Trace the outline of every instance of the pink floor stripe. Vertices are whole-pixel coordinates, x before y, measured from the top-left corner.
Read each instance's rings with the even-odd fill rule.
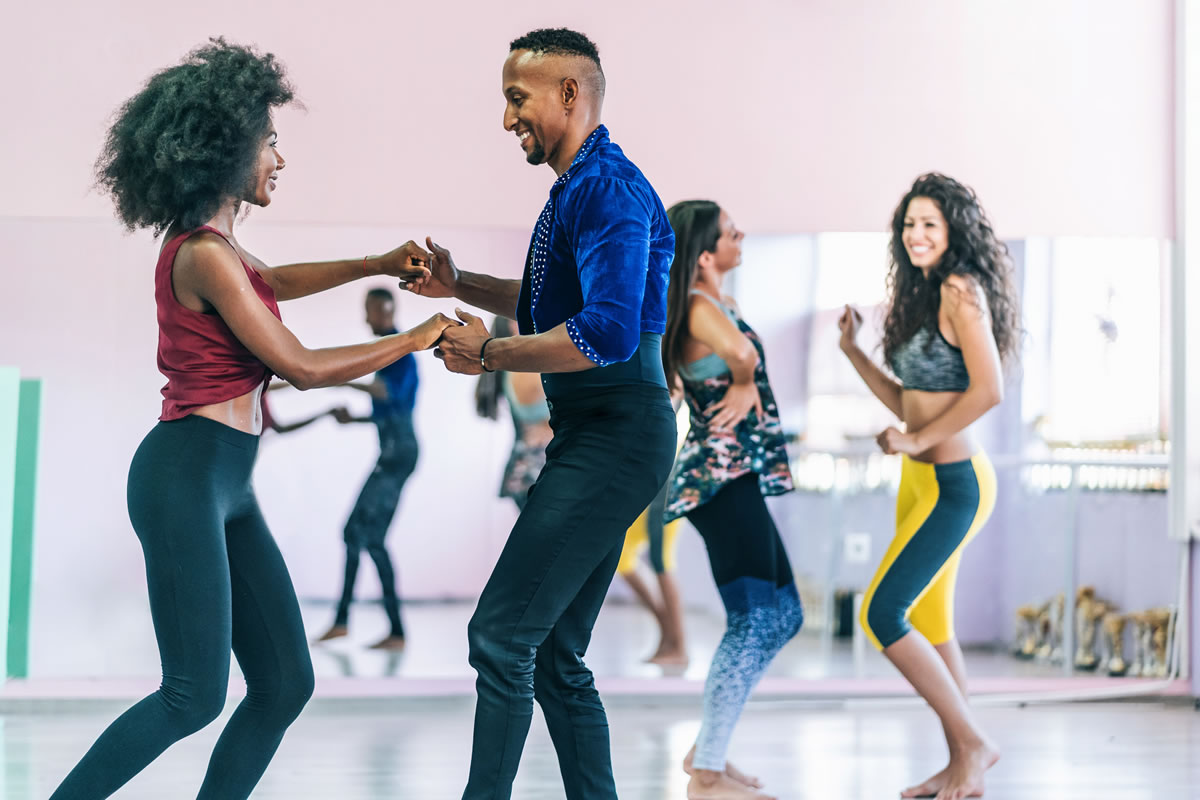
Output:
[[[134,700],[154,691],[159,684],[155,678],[105,679],[44,679],[8,680],[0,690],[0,700]],[[474,696],[474,679],[464,677],[444,679],[317,678],[315,697],[329,699]],[[911,687],[900,678],[857,679],[833,678],[809,680],[790,678],[765,678],[755,691],[757,697],[822,698],[906,697],[914,695]],[[972,682],[972,695],[1031,694],[1122,690],[1156,682],[1151,679],[1129,679],[1098,677],[1071,678],[980,678]],[[659,679],[629,678],[597,679],[598,690],[605,696],[700,696],[703,691],[703,680],[664,677]],[[1187,695],[1190,689],[1186,680],[1176,680],[1158,694]],[[235,681],[230,686],[230,696],[242,696],[241,684]]]

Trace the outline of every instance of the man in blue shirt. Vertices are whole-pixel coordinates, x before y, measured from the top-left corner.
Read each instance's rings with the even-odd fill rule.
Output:
[[[367,417],[351,417],[341,408],[333,413],[340,423],[371,422],[377,426],[381,452],[374,469],[363,486],[344,530],[344,538],[347,547],[343,589],[333,626],[318,639],[322,641],[347,636],[348,618],[361,552],[364,548],[375,563],[383,592],[384,607],[390,622],[390,633],[373,648],[396,650],[404,647],[404,631],[400,616],[395,572],[385,545],[385,538],[397,508],[404,485],[414,470],[418,456],[418,445],[413,426],[412,416],[418,384],[416,361],[413,354],[408,354],[379,371],[371,384],[346,384],[371,395],[373,412]],[[397,333],[394,318],[395,300],[390,290],[375,288],[368,291],[365,303],[366,320],[374,335],[383,336]]]
[[[535,31],[512,42],[503,70],[504,127],[515,134],[529,164],[549,164],[558,176],[534,231],[521,282],[458,270],[447,250],[435,246],[430,275],[405,287],[424,296],[451,297],[518,321],[520,336],[491,339],[481,319],[460,310],[464,326],[447,329],[436,353],[454,373],[477,374],[485,369],[541,373],[554,431],[543,469],[485,587],[468,628],[471,664],[479,674],[471,768],[464,798],[508,798],[536,699],[541,707],[558,754],[566,796],[572,800],[615,798],[606,715],[583,658],[596,618],[618,562],[625,532],[667,480],[675,449],[675,421],[664,378],[660,346],[666,318],[665,297],[675,238],[655,189],[612,141],[600,119],[605,83],[596,46],[581,33],[558,29]]]

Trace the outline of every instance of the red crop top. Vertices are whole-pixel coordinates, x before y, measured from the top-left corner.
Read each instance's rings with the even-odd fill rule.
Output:
[[[180,234],[165,245],[158,260],[155,277],[155,295],[159,328],[158,368],[168,381],[161,391],[164,398],[160,420],[167,421],[183,418],[197,408],[239,397],[266,383],[271,377],[270,370],[240,342],[218,314],[197,312],[182,305],[175,296],[172,281],[173,264],[180,246],[190,237],[201,231],[208,231],[225,237],[220,231],[205,226]],[[270,311],[279,319],[280,315],[273,288],[243,260],[242,264],[255,291]]]

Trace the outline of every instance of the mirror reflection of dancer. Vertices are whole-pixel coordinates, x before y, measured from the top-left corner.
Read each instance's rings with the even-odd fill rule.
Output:
[[[790,492],[793,487],[784,437],[766,370],[763,346],[732,300],[720,292],[725,275],[740,265],[742,236],[727,213],[711,201],[687,201],[672,206],[668,213],[676,235],[675,259],[672,265],[663,359],[668,380],[681,379],[692,425],[677,458],[669,487],[666,520],[686,516],[704,539],[714,579],[727,613],[727,628],[712,662],[705,688],[701,731],[683,766],[691,775],[687,796],[695,800],[714,798],[763,798],[760,782],[727,763],[726,756],[733,729],[752,691],[779,650],[800,631],[804,616],[787,554],[763,497]]]
[[[661,363],[661,336],[666,316],[665,293],[674,238],[664,208],[650,183],[612,140],[600,120],[605,81],[595,44],[577,31],[537,30],[512,42],[503,68],[504,126],[515,135],[528,163],[549,165],[557,176],[533,235],[522,282],[457,270],[448,251],[435,246],[431,277],[408,284],[418,294],[456,298],[519,322],[519,336],[492,339],[480,318],[460,311],[465,326],[448,329],[436,351],[450,371],[473,375],[485,370],[540,372],[551,409],[552,440],[547,449],[547,460],[505,545],[468,626],[471,663],[478,673],[474,736],[470,771],[464,799],[508,798],[531,720],[533,700],[539,702],[557,752],[567,799],[616,799],[606,713],[583,657],[619,557],[623,535],[668,477],[675,445],[675,423]]]
[[[499,414],[499,397],[504,396],[514,427],[514,442],[502,476],[499,496],[511,499],[520,511],[525,507],[529,492],[546,462],[546,447],[554,434],[549,424],[550,414],[540,376],[536,373],[498,371],[481,373],[476,388],[476,409],[479,416],[496,421]],[[496,316],[490,331],[493,338],[503,338],[516,334],[512,321],[502,316]]]
[[[109,797],[172,744],[216,720],[226,703],[231,648],[246,678],[246,695],[220,734],[197,800],[245,800],[257,784],[288,728],[312,694],[313,673],[298,602],[282,557],[262,517],[250,480],[262,426],[260,394],[274,372],[301,389],[340,384],[374,371],[415,350],[431,347],[451,321],[440,315],[410,331],[361,345],[306,349],[280,320],[277,302],[322,292],[370,273],[409,277],[426,273],[427,253],[411,242],[379,258],[270,267],[243,249],[233,232],[242,204],[268,206],[285,161],[278,151],[272,110],[291,101],[294,94],[275,58],[218,39],[190,54],[183,64],[160,71],[117,114],[98,163],[99,184],[113,195],[119,217],[129,230],[147,228],[165,236],[155,272],[159,367],[167,379],[160,422],[144,437],[129,468],[128,497],[130,519],[143,548],[151,612],[163,673],[161,687],[113,721],[53,794],[53,800],[92,800]]]
[[[275,417],[268,399],[269,393],[280,390],[293,388],[289,384],[282,382],[275,382],[265,387],[261,394],[261,401],[262,431],[269,430],[279,434],[284,434],[298,431],[327,416],[331,416],[337,419],[346,412],[343,407],[335,407],[290,423],[282,423]]]
[[[950,765],[927,781],[904,791],[902,797],[936,796],[940,800],[955,800],[984,793],[984,774],[1000,757],[996,746],[979,727],[968,706],[965,663],[953,629],[954,587],[962,551],[989,518],[996,500],[996,477],[987,457],[974,441],[969,427],[1003,398],[1002,362],[1016,357],[1020,334],[1019,304],[1006,247],[998,240],[973,191],[947,176],[929,174],[919,177],[897,207],[892,222],[890,300],[883,335],[883,354],[898,382],[873,363],[855,342],[863,317],[848,305],[840,320],[841,347],[872,392],[905,424],[906,433],[891,426],[877,437],[883,452],[904,456],[897,504],[896,534],[866,592],[860,621],[872,643],[887,656],[940,717],[949,748]]]
[[[372,398],[372,413],[367,417],[354,417],[344,409],[335,409],[333,413],[341,424],[373,423],[378,433],[380,452],[375,466],[361,489],[343,532],[346,549],[343,587],[332,626],[317,641],[326,641],[347,636],[349,616],[361,554],[365,549],[375,565],[381,585],[384,608],[390,624],[389,634],[370,648],[389,650],[403,649],[405,642],[395,570],[386,546],[386,537],[398,507],[404,486],[416,467],[419,449],[413,422],[413,413],[419,381],[415,356],[410,353],[379,370],[371,383],[345,385],[366,393]],[[375,336],[382,337],[397,334],[395,322],[395,298],[391,291],[380,287],[368,290],[365,302],[366,322]]]
[[[638,599],[654,616],[659,627],[660,640],[655,652],[645,661],[667,667],[685,667],[689,660],[687,650],[681,593],[674,574],[677,538],[683,523],[679,519],[664,523],[663,518],[669,486],[665,484],[650,505],[638,518],[627,532],[616,572],[626,581]],[[638,570],[644,552],[655,575],[660,594],[656,597]],[[683,441],[686,435],[686,422],[678,431],[679,442]],[[679,405],[679,400],[673,397],[673,404]],[[677,411],[677,421],[684,416]]]

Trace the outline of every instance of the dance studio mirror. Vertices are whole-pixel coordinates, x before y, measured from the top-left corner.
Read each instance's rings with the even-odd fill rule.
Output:
[[[975,430],[996,471],[999,498],[991,518],[962,554],[954,624],[979,692],[1123,691],[1168,680],[1176,668],[1174,614],[1178,606],[1180,545],[1167,537],[1169,243],[1161,240],[1056,237],[1007,240],[1022,304],[1021,360],[1005,370],[1004,400]],[[467,623],[518,512],[500,486],[515,443],[512,414],[503,390],[492,397],[494,418],[479,415],[478,379],[449,375],[429,353],[417,356],[416,432],[421,451],[385,540],[400,588],[404,649],[374,648],[390,631],[372,551],[363,549],[345,635],[317,643],[333,626],[344,577],[344,529],[361,486],[375,467],[379,444],[373,424],[342,424],[328,411],[344,406],[352,418],[370,417],[371,397],[353,389],[270,391],[271,414],[282,428],[317,415],[318,420],[298,431],[265,433],[255,478],[261,505],[283,552],[299,595],[318,679],[380,694],[469,691],[475,675],[468,661]],[[838,316],[851,303],[865,318],[858,344],[877,361],[887,274],[887,233],[751,234],[725,288],[762,338],[787,445],[796,491],[768,498],[806,609],[803,630],[781,652],[761,683],[762,696],[900,693],[902,681],[856,623],[857,610],[893,535],[901,459],[881,453],[874,436],[895,421],[862,383],[838,348]],[[701,538],[686,521],[667,536],[665,559],[682,601],[682,643],[661,642],[661,626],[621,573],[614,577],[586,658],[602,684],[637,693],[703,683],[726,621]],[[142,593],[107,593],[104,603],[57,607],[69,592],[37,592],[30,678],[154,678],[158,665]],[[288,320],[311,341],[335,341],[370,333],[363,321],[365,287],[351,286],[292,305]],[[519,265],[524,233],[456,233],[462,257],[485,252]],[[652,560],[643,548],[636,559],[635,577],[656,601],[661,595]],[[132,583],[142,570],[137,549],[108,550]],[[290,235],[288,248],[320,250],[333,232]],[[399,294],[396,325],[422,313],[418,300]],[[282,241],[282,232],[260,222],[246,236]],[[380,228],[366,235],[385,241],[392,233]],[[45,554],[43,569],[54,570],[57,556]],[[129,449],[132,433],[113,447]]]

